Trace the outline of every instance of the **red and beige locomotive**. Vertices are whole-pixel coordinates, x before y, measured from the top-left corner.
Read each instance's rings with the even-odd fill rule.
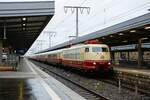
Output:
[[[81,69],[85,71],[95,72],[96,70],[97,72],[100,71],[108,72],[111,71],[113,69],[111,65],[111,61],[109,48],[108,46],[104,44],[100,44],[93,42],[88,42],[85,44],[75,45],[68,48],[62,49],[51,51],[46,52],[37,54],[34,54],[31,58],[36,60],[45,62],[57,65],[62,65],[68,67],[72,67],[77,69]]]

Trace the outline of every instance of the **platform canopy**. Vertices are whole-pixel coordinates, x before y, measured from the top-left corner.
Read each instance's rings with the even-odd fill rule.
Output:
[[[24,53],[26,52],[35,40],[39,35],[44,28],[50,20],[54,14],[54,1],[36,1],[31,2],[0,2],[0,39],[3,41],[5,41],[4,45],[15,49],[16,50],[20,50],[24,51]]]
[[[67,47],[71,44],[71,45],[85,42],[86,41],[94,39],[97,39],[110,46],[116,46],[125,45],[134,44],[138,44],[139,39],[143,40],[142,41],[142,42],[149,43],[150,41],[150,33],[149,35],[150,29],[150,13],[147,13],[147,14],[134,18],[118,24],[105,28],[106,29],[99,30],[95,32],[79,37],[76,39],[71,40],[64,43],[60,44],[48,49],[41,51],[42,52],[54,50]]]

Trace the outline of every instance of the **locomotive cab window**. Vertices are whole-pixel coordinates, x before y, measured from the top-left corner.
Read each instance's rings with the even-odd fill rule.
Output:
[[[89,48],[85,48],[85,52],[89,52]]]
[[[92,52],[108,52],[108,48],[104,47],[93,47],[92,50]]]
[[[108,52],[108,48],[106,48],[102,47],[102,52]]]

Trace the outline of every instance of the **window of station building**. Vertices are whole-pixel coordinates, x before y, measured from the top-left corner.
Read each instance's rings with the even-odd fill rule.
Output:
[[[144,51],[143,54],[143,61],[150,61],[150,51]]]
[[[128,52],[120,52],[120,57],[121,59],[119,60],[127,61],[129,57],[128,56]]]
[[[92,47],[92,52],[108,52],[108,48],[102,47]]]
[[[132,61],[137,61],[138,59],[138,52],[136,51],[131,51],[133,52],[129,52],[129,60]]]

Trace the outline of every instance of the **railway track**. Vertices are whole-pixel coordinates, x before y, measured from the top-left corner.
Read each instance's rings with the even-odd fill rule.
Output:
[[[44,70],[46,72],[50,74],[66,85],[71,88],[84,97],[85,97],[89,100],[109,100],[107,99],[114,100],[141,100],[141,98],[146,97],[147,97],[147,95],[141,94],[140,90],[138,88],[138,92],[136,95],[134,89],[136,87],[132,86],[132,91],[129,90],[131,90],[131,86],[127,84],[124,83],[122,79],[121,82],[121,92],[118,92],[119,88],[118,87],[118,80],[102,79],[97,78],[99,79],[85,77],[77,73],[77,74],[71,72],[73,71],[66,70],[59,68],[55,67],[51,67],[48,65],[43,64],[34,61],[35,64],[42,67],[39,67]],[[103,97],[100,99],[99,95]],[[88,92],[89,89],[92,92]],[[136,99],[134,98],[135,96],[136,98]],[[68,74],[69,76],[66,75]],[[83,90],[82,88],[83,86]],[[78,85],[80,86],[77,86]]]
[[[148,96],[150,96],[150,93],[149,86],[147,87],[148,86],[141,83],[140,84],[136,81],[135,81],[131,83],[129,82],[132,82],[127,79],[121,78],[120,79],[120,85],[121,89],[124,88],[131,90],[135,92],[136,92],[136,87],[138,90],[137,91],[140,93],[144,94]],[[114,78],[114,80],[105,80],[107,79],[104,80],[100,79],[100,81],[104,81],[103,82],[117,86],[119,89],[119,79],[118,78]],[[144,87],[141,86],[142,84],[143,86]]]
[[[49,69],[49,68],[41,66],[40,66],[42,69],[43,70],[49,74],[51,74],[51,73],[57,76],[58,79],[58,77],[61,78],[61,79],[64,83],[64,79],[65,80],[68,86],[77,92],[78,93],[83,95],[81,96],[83,96],[88,100],[109,100],[109,98],[107,98],[98,93],[97,93],[94,91],[87,88],[76,82],[61,75],[57,73],[50,70]]]
[[[149,86],[150,82],[150,78],[148,76],[148,78],[141,75],[136,75],[123,72],[116,72],[118,75],[117,74],[115,78],[114,76],[114,80],[117,81],[113,83],[117,85],[118,85],[119,81],[120,80],[122,87],[130,89],[133,91],[136,91],[136,87],[137,88],[139,89],[137,91],[144,94],[149,95],[150,95],[150,87]]]

